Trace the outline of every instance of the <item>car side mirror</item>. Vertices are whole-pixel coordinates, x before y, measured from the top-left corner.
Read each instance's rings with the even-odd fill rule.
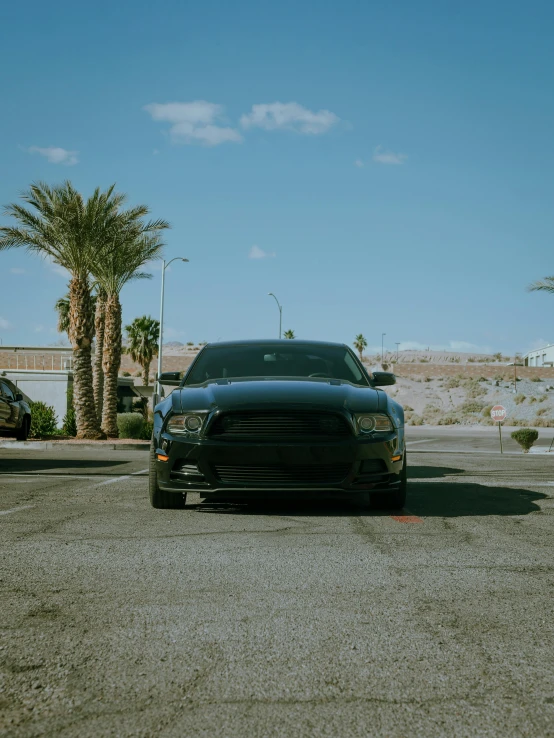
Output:
[[[372,382],[373,386],[388,386],[396,384],[396,377],[393,373],[389,372],[372,372]]]
[[[181,373],[178,371],[171,372],[162,372],[159,376],[159,382],[166,385],[173,386],[179,386],[181,382]]]
[[[23,401],[24,399],[23,394],[19,393],[16,393],[15,396],[15,401]]]

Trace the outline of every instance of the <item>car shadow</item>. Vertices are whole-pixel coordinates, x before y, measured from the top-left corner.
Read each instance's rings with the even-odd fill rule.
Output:
[[[432,517],[508,516],[523,515],[541,511],[537,501],[546,499],[548,495],[522,488],[495,486],[447,480],[448,476],[464,474],[464,469],[446,467],[412,466],[409,470],[408,493],[405,511],[423,518]],[[251,493],[251,499],[234,500],[227,498],[212,497],[198,504],[187,504],[187,509],[195,508],[204,513],[257,515],[340,516],[389,516],[400,512],[386,509],[373,510],[358,496],[351,495],[345,496],[337,495],[315,498],[317,493],[269,497],[266,490]],[[414,480],[440,479],[446,480],[429,482]]]
[[[116,467],[130,462],[123,460],[101,460],[79,459],[31,459],[24,457],[18,458],[2,458],[0,461],[0,473],[20,473],[47,472],[52,469],[61,470],[67,470],[68,476],[72,471],[80,469],[95,470],[105,476],[110,474],[104,470],[110,467]],[[114,472],[114,475],[119,475],[120,471]]]

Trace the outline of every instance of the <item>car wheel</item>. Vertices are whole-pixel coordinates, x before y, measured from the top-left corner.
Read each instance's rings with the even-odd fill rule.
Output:
[[[407,494],[407,460],[405,456],[404,464],[400,476],[400,485],[393,491],[388,493],[376,494],[371,496],[371,507],[378,509],[385,509],[400,510],[405,506]]]
[[[26,441],[28,437],[30,428],[30,419],[28,416],[24,416],[22,423],[21,428],[17,431],[15,436],[18,441]]]
[[[151,505],[155,508],[160,509],[184,509],[186,501],[186,493],[176,493],[163,491],[159,487],[157,478],[156,459],[155,446],[153,441],[150,448],[149,471],[149,493]]]

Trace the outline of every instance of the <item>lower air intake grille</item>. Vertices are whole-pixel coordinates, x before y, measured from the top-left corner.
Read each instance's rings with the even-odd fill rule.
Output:
[[[282,485],[325,485],[341,483],[350,471],[350,464],[327,464],[318,466],[310,465],[302,465],[286,466],[280,465],[246,466],[214,465],[213,470],[216,476],[222,483],[243,486],[275,487]]]

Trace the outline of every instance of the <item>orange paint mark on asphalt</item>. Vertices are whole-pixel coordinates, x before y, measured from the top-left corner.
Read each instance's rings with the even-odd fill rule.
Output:
[[[407,510],[403,509],[399,515],[391,515],[390,517],[397,522],[402,523],[422,523],[425,521],[417,516],[413,515]]]

